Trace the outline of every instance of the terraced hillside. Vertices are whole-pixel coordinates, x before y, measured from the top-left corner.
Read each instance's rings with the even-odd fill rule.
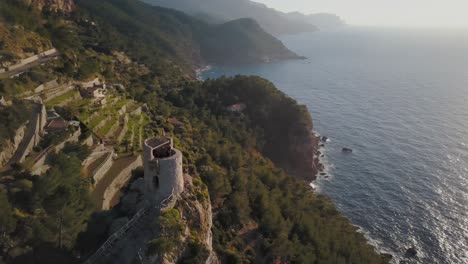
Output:
[[[72,90],[47,102],[48,108],[58,108],[67,112],[78,120],[91,131],[92,131],[97,138],[109,144],[113,144],[117,149],[130,149],[139,152],[140,138],[144,137],[143,132],[143,128],[147,123],[147,114],[141,111],[142,105],[131,99],[127,99],[124,95],[120,94],[114,90],[110,90],[106,97],[107,102],[103,105],[99,105],[93,104],[92,100],[84,98],[75,99],[76,95],[80,93],[76,90]],[[129,141],[129,145],[123,143]],[[126,151],[119,151],[120,154]]]

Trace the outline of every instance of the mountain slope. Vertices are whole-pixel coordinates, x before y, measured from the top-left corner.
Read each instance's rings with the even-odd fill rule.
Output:
[[[265,62],[269,62],[273,60],[292,59],[299,58],[296,54],[286,49],[280,41],[267,33],[252,19],[240,19],[222,24],[210,26],[209,30],[203,30],[199,38],[203,57],[212,62],[221,63],[228,61],[232,63],[247,63],[259,61]]]
[[[159,7],[151,7],[141,2],[133,0],[105,0],[101,1],[77,0],[78,6],[88,11],[92,16],[100,19],[120,33],[130,36],[132,40],[140,39],[139,44],[144,46],[152,42],[158,42],[164,53],[184,60],[188,63],[193,62],[197,64],[210,63],[254,63],[269,60],[299,58],[296,54],[288,50],[281,42],[262,30],[257,24],[251,21],[236,21],[217,26],[213,26],[184,14],[180,12]]]
[[[305,15],[305,14],[298,12],[292,12],[287,14],[287,16],[294,20],[303,21],[310,23],[316,26],[321,30],[327,30],[334,29],[342,27],[346,25],[344,21],[338,16],[334,14],[322,13]]]

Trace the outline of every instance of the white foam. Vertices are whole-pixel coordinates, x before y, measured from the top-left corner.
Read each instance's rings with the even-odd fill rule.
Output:
[[[395,264],[400,263],[401,259],[402,260],[398,253],[391,250],[383,246],[383,242],[370,236],[370,233],[362,228],[361,226],[355,225],[353,225],[357,228],[359,233],[363,234],[366,239],[368,244],[372,246],[376,249],[376,252],[383,254],[388,254],[392,256],[392,258],[391,263]]]
[[[195,70],[196,76],[197,79],[199,80],[203,80],[202,75],[203,73],[208,71],[212,69],[212,66],[211,65],[207,65],[207,66],[200,68],[199,68]]]

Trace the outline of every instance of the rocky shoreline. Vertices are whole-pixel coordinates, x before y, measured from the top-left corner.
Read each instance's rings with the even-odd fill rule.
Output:
[[[328,140],[328,138],[320,135],[314,132],[313,135],[314,138],[313,143],[315,151],[314,152],[314,156],[313,165],[315,169],[314,175],[315,175],[312,180],[316,180],[319,176],[327,177],[329,176],[325,173],[326,168],[323,162],[322,163],[322,158],[324,158],[324,155],[321,149],[325,147],[325,144]]]

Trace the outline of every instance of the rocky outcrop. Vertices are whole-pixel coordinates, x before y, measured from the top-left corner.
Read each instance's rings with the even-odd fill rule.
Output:
[[[3,167],[13,156],[24,138],[26,132],[27,126],[27,124],[25,124],[15,131],[15,136],[12,140],[8,140],[2,144],[2,148],[0,154],[0,167]]]
[[[352,149],[348,148],[346,148],[346,147],[342,149],[342,152],[345,153],[351,153],[354,151]]]
[[[203,184],[199,178],[193,178],[188,175],[184,175],[185,190],[180,196],[174,208],[180,212],[183,221],[186,226],[185,231],[181,238],[181,245],[170,252],[161,256],[153,263],[158,264],[183,263],[194,253],[190,251],[189,243],[195,243],[193,242],[201,244],[206,254],[204,255],[206,258],[205,263],[210,264],[216,264],[221,263],[213,249],[212,240],[213,235],[211,230],[213,225],[212,218],[213,220],[212,209],[210,199],[206,185]]]
[[[7,101],[3,96],[0,96],[0,107],[3,107],[1,106],[5,107],[9,106],[13,103],[11,101]]]
[[[320,162],[319,157],[319,138],[310,130],[306,135],[298,136],[295,132],[293,135],[289,135],[290,142],[289,149],[289,153],[293,154],[292,158],[289,159],[288,166],[286,166],[286,170],[291,173],[302,178],[309,180],[313,180],[319,172],[323,170],[323,166]]]
[[[21,142],[17,148],[16,151],[8,163],[12,164],[17,163],[22,163],[26,158],[30,154],[34,147],[38,145],[40,141],[47,123],[47,115],[45,105],[40,101],[35,103],[34,102],[32,113],[26,130]]]
[[[74,0],[23,0],[26,4],[30,5],[42,11],[43,10],[54,12],[63,13],[70,13],[75,10],[75,5]]]

